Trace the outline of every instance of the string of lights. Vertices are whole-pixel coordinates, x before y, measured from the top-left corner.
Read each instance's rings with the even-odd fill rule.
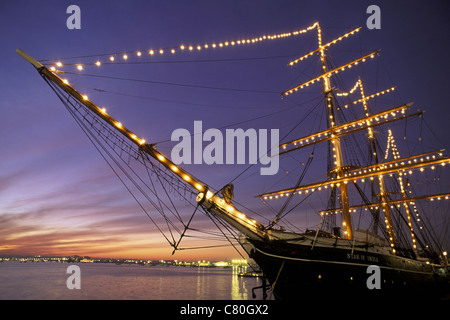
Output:
[[[432,202],[435,201],[446,200],[450,200],[450,193],[441,193],[443,194],[426,195],[424,196],[410,197],[403,199],[398,199],[388,200],[387,203],[392,210],[395,204],[399,209],[406,202],[414,206],[416,212],[417,210],[416,201],[423,200],[428,200]],[[369,205],[365,204],[355,205],[350,206],[351,213],[356,213],[358,209],[365,209],[365,211],[371,210],[378,209],[383,206],[383,202],[376,202]],[[331,210],[324,210],[316,212],[321,215],[326,215],[337,214],[342,213],[342,208],[338,208]],[[419,214],[416,215],[419,217]]]
[[[396,89],[396,85],[392,87],[384,90],[370,95],[369,96],[365,96],[365,101],[372,99],[378,96],[383,95],[387,93],[392,92]],[[346,109],[350,106],[350,105],[359,103],[364,101],[364,98],[362,98],[349,103],[344,105],[337,109],[347,108]],[[340,93],[336,93],[337,96],[346,96],[350,93],[353,93],[349,91],[349,92]]]
[[[123,61],[105,62],[99,64],[101,65],[122,65],[145,64],[172,64],[195,63],[202,63],[225,62],[248,61],[261,60],[280,59],[291,58],[297,55],[291,54],[287,54],[285,55],[263,56],[259,56],[239,58],[231,58],[209,59],[205,59],[173,60],[169,59],[165,60],[140,60],[140,59],[133,61]],[[75,66],[77,70],[79,65],[83,67],[80,71],[85,69],[84,66],[100,65],[95,62],[86,62],[82,64],[75,62],[76,63],[65,62],[63,65],[61,61],[60,66]],[[64,71],[60,70],[57,70],[55,64],[44,64],[48,67],[54,72],[64,73]]]
[[[323,190],[335,186],[339,187],[342,183],[347,184],[350,182],[359,182],[364,183],[367,178],[373,180],[375,176],[384,175],[391,175],[402,170],[406,174],[413,174],[413,169],[419,169],[422,173],[426,167],[430,167],[431,170],[435,170],[437,165],[444,166],[450,163],[450,157],[445,157],[441,151],[437,152],[429,153],[411,156],[411,157],[396,159],[395,160],[361,168],[350,170],[342,177],[314,183],[293,188],[275,191],[258,195],[258,197],[271,200],[287,196],[294,192],[300,195]]]
[[[353,93],[358,87],[360,88],[360,92],[361,98],[349,104],[347,104],[338,109],[345,108],[347,109],[350,104],[355,104],[361,102],[362,102],[364,111],[366,117],[369,116],[369,111],[367,103],[367,99],[368,100],[381,94],[384,94],[394,90],[396,88],[394,87],[373,94],[369,96],[366,96],[364,90],[362,82],[363,81],[359,78],[357,82],[355,84],[352,89],[347,92],[336,93],[336,96],[348,96],[348,95]],[[373,131],[370,125],[370,123],[367,123],[368,127],[368,133],[369,139],[373,139],[374,138]]]
[[[280,145],[281,154],[295,150],[320,142],[326,141],[367,128],[369,126],[375,126],[384,124],[411,116],[415,115],[418,113],[406,114],[406,111],[412,104],[406,104],[369,116],[364,117],[350,122],[346,123],[297,139],[284,143]]]
[[[359,27],[347,33],[342,36],[335,39],[329,42],[324,45],[320,45],[321,41],[322,41],[320,36],[319,41],[319,48],[316,49],[306,54],[301,57],[294,60],[288,63],[289,66],[292,66],[297,63],[307,58],[317,52],[319,52],[332,45],[346,38],[350,35],[352,35],[360,31],[361,27]]]
[[[61,61],[76,59],[96,58],[95,62],[91,62],[83,64],[79,63],[75,64],[72,63],[66,64],[70,66],[75,66],[77,71],[83,71],[86,65],[94,65],[99,67],[107,63],[111,64],[117,62],[126,62],[133,58],[141,58],[146,56],[155,57],[153,56],[173,55],[179,53],[200,52],[204,50],[211,50],[223,48],[238,47],[246,46],[263,42],[288,38],[301,35],[319,27],[318,21],[313,24],[305,28],[283,33],[273,34],[266,34],[254,37],[245,37],[238,39],[227,41],[221,41],[195,44],[187,44],[183,43],[179,45],[175,46],[159,48],[151,48],[147,50],[135,50],[120,52],[91,55],[54,59],[43,59],[39,60],[45,65],[48,66],[51,71],[56,72],[65,66],[65,64]]]
[[[282,96],[291,94],[310,85],[311,84],[313,84],[326,77],[329,77],[340,72],[350,68],[353,66],[358,65],[359,62],[366,62],[368,57],[372,59],[376,56],[374,55],[379,53],[379,50],[377,50],[364,56],[354,60],[334,69],[324,73],[312,79],[294,87],[285,91],[281,93]]]

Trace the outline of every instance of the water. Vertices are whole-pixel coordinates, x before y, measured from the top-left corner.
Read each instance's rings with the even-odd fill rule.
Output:
[[[67,279],[71,274],[66,273],[70,264],[51,262],[33,262],[21,263],[16,261],[0,262],[0,299],[23,300],[92,300],[96,299],[109,300],[142,300],[252,300],[252,288],[262,285],[261,279],[253,277],[240,277],[239,272],[246,271],[241,268],[218,268],[161,266],[139,265],[119,265],[108,263],[79,263],[81,274],[81,289],[68,289],[66,283]],[[262,300],[262,290],[255,290],[256,300]]]

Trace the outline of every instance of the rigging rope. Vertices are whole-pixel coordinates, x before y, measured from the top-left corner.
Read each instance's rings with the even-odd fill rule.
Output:
[[[264,115],[237,122],[219,127],[216,129],[223,129],[239,125],[257,120],[268,117],[285,112],[297,108],[302,105],[317,99],[318,98],[314,98],[300,104],[297,104],[293,106],[283,109],[278,110]],[[157,142],[154,143],[156,144],[160,144],[160,143],[172,141],[173,140],[167,139],[166,140],[162,140]],[[189,135],[191,136],[195,135],[193,133]],[[201,132],[204,133],[204,131]]]
[[[153,185],[153,191],[129,165],[128,168],[131,172],[135,174],[142,184],[158,198],[160,205],[156,203],[148,196],[143,188],[139,184],[113,156],[93,133],[87,124],[84,123],[75,112],[77,112],[89,123],[85,116],[82,116],[79,110],[73,104],[69,96],[66,102],[61,93],[49,83],[49,84],[74,118],[83,131],[87,136],[122,183],[130,193],[134,199],[170,245],[175,247],[175,239],[172,232],[172,229],[181,234],[185,233],[188,228],[193,216],[192,216],[187,225],[183,220],[179,214],[167,191],[164,187],[160,177],[161,172],[157,175],[159,181],[176,212],[175,213],[161,200],[157,194],[155,186]],[[104,153],[106,153],[115,164],[127,177],[161,215],[165,219],[172,241],[166,236],[165,232],[161,229],[156,221],[152,219],[148,212],[143,205],[114,168],[111,162],[109,162]],[[164,207],[170,211],[183,225],[185,229],[183,232],[168,218],[164,211]],[[149,161],[154,171],[161,170],[150,161]],[[125,160],[113,150],[119,158],[127,164]],[[145,164],[145,158],[143,163],[147,170],[149,169]],[[152,183],[153,184],[153,180],[149,177]],[[102,148],[103,152],[99,149]],[[189,204],[193,205],[190,201]]]
[[[199,85],[186,84],[180,83],[167,82],[159,81],[155,81],[142,79],[124,78],[125,77],[108,76],[92,74],[81,73],[69,72],[64,72],[67,74],[77,75],[81,76],[94,77],[98,78],[107,79],[126,81],[131,81],[135,82],[155,84],[162,85],[166,85],[184,87],[204,89],[221,90],[227,91],[242,92],[262,93],[275,94],[279,94],[280,91],[257,90],[255,89],[243,89],[235,88],[219,87]]]
[[[219,229],[221,234],[204,231],[189,227],[198,208],[198,203],[187,223],[184,222],[164,185],[163,179],[169,182],[164,176],[168,173],[163,173],[148,157],[144,157],[141,150],[138,151],[141,157],[133,156],[135,160],[144,165],[152,185],[151,188],[146,182],[142,180],[140,176],[127,162],[122,156],[117,153],[115,146],[119,147],[121,151],[125,151],[122,147],[114,142],[112,147],[105,139],[108,137],[102,135],[94,125],[102,126],[102,123],[96,118],[76,100],[72,101],[70,95],[65,96],[61,89],[53,85],[53,83],[44,76],[44,79],[56,94],[71,115],[105,161],[122,183],[142,210],[169,244],[176,250],[181,250],[220,247],[212,245],[199,247],[180,248],[179,245],[183,237],[192,237],[186,234],[187,230],[191,230],[202,233],[225,237],[228,242],[243,256],[232,242],[227,234],[217,225],[209,214],[207,215]],[[146,199],[160,214],[165,220],[169,235],[168,235],[151,216],[148,211],[127,184],[121,177],[114,167],[113,163],[128,179]],[[161,200],[150,176],[150,168],[145,164],[150,161],[151,170],[156,173],[158,180],[175,211],[174,211]],[[183,232],[175,225],[167,215],[164,208],[165,208],[184,226]],[[147,194],[143,187],[139,185],[140,181],[158,200],[156,204]],[[221,222],[223,228],[225,228],[230,235],[233,235],[232,231],[228,226]],[[181,235],[177,242],[172,231],[172,229]],[[120,160],[116,159],[106,146],[107,144]],[[118,161],[122,160],[131,172],[129,173],[125,167]],[[97,135],[99,136],[106,141],[105,145],[100,141]],[[92,116],[92,123],[87,117]],[[136,180],[131,174],[133,174],[138,178]],[[232,236],[237,241],[237,235]],[[80,111],[84,109],[84,115]],[[193,205],[189,200],[188,204]]]
[[[240,124],[246,122],[252,121],[258,119],[269,116],[279,113],[284,112],[297,107],[313,100],[317,100],[315,98],[302,103],[303,104],[299,104],[287,109],[285,109],[271,113],[267,115],[262,116],[241,122],[237,123]],[[281,140],[285,139],[290,133],[304,121],[305,121],[308,116],[314,111],[323,99],[323,97],[305,116],[305,117],[286,134],[281,138]],[[232,183],[245,173],[245,172],[255,165],[251,164],[231,180],[228,184]],[[259,161],[259,157],[258,160],[254,162],[256,163]],[[271,150],[268,150],[266,154],[267,156],[267,153]]]
[[[293,191],[290,194],[288,198],[284,203],[280,210],[269,226],[267,226],[267,230],[268,229],[272,227],[276,224],[285,216],[289,213],[293,211],[297,206],[308,198],[312,193],[311,193],[296,205],[284,214],[282,213],[284,212],[291,201],[294,194],[297,189],[300,185],[302,181],[312,162],[314,155],[314,150],[313,150],[305,166],[305,167],[296,184]]]
[[[113,171],[124,186],[138,204],[143,211],[146,215],[156,227],[169,244],[171,243],[164,233],[159,227],[157,223],[155,222],[141,203],[123,180],[103,153],[104,152],[108,154],[109,158],[113,160],[118,167],[126,174],[125,170],[123,168],[114,158],[109,152],[100,142],[95,136],[89,133],[90,131],[86,126],[77,116],[74,112],[69,106],[70,105],[74,108],[76,107],[68,100],[63,99],[62,94],[59,89],[52,85],[51,82],[44,77],[44,79],[49,85],[64,105],[68,111],[85,134],[97,150],[108,165]],[[100,150],[99,146],[102,146],[103,152]]]
[[[222,227],[226,229],[233,237],[239,244],[239,239],[238,241],[236,233],[235,231],[230,229],[229,225],[225,222],[219,217],[215,215],[212,215],[202,207],[206,214],[211,220],[218,229],[222,232],[223,236],[227,239],[230,244],[244,260],[245,258],[243,254],[242,254],[231,240],[223,231],[218,225],[215,220],[222,225]],[[248,264],[249,267],[256,271],[252,265]]]
[[[118,95],[136,98],[154,101],[174,104],[189,105],[199,107],[215,108],[230,109],[248,110],[255,109],[261,110],[262,109],[272,109],[280,105],[264,106],[247,106],[225,105],[221,105],[201,103],[190,102],[177,100],[163,99],[156,98],[147,96],[137,95],[114,91],[103,89],[84,86],[76,84],[72,84],[73,87],[80,87],[86,89],[95,91],[99,93],[105,93]]]

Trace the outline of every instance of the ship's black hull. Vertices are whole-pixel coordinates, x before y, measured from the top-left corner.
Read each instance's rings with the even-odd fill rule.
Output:
[[[259,241],[251,240],[247,250],[250,256],[258,264],[272,286],[274,297],[281,300],[302,299],[439,299],[448,292],[448,277],[445,269],[415,260],[397,257],[392,255],[379,254],[360,248],[339,248],[315,246],[312,250],[311,245],[292,244],[284,241]],[[377,270],[368,269],[369,265],[379,269],[380,288],[368,288],[374,286]]]

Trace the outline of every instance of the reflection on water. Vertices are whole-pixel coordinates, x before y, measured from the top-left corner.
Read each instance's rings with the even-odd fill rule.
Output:
[[[254,277],[241,277],[240,274],[251,270],[241,267],[230,267],[226,268],[216,267],[168,267],[156,266],[120,265],[99,263],[79,264],[81,272],[81,290],[68,290],[65,282],[69,276],[66,272],[69,264],[44,262],[34,263],[2,262],[0,266],[0,299],[114,299],[179,300],[183,299],[192,300],[252,300],[252,288],[261,285],[261,279]],[[257,299],[262,300],[262,290],[256,290]]]
[[[235,266],[233,267],[232,268],[232,274],[231,295],[231,299],[234,300],[248,300],[249,295],[247,287],[245,285],[244,278],[239,275],[247,272],[247,267],[243,267]],[[258,283],[254,286],[259,285]],[[251,297],[251,292],[250,295]]]
[[[247,278],[240,276],[247,271],[248,267],[237,267],[235,266],[230,268],[208,268],[206,267],[192,268],[197,271],[196,288],[196,299],[214,299],[215,296],[222,297],[221,299],[244,300],[251,299],[251,289],[254,287],[259,286],[261,282],[259,278]]]

